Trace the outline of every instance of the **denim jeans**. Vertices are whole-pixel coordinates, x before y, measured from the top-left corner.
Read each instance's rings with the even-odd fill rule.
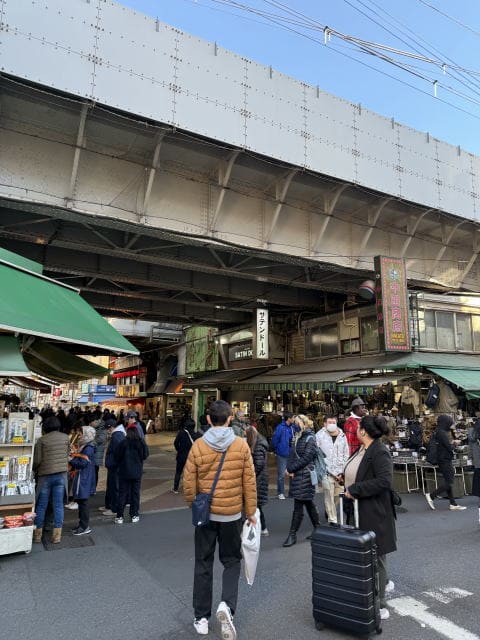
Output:
[[[42,481],[41,488],[39,492],[36,507],[36,518],[35,523],[37,528],[43,528],[45,519],[45,515],[50,498],[51,498],[53,506],[54,524],[54,528],[62,528],[64,516],[65,477],[65,473],[57,473],[43,476]]]
[[[277,490],[278,494],[285,494],[285,473],[287,466],[288,457],[281,456],[277,455]]]

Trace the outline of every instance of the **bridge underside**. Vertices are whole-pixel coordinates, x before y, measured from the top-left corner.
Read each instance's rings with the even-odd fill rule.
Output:
[[[236,324],[250,321],[252,309],[262,300],[277,312],[323,311],[337,298],[355,292],[362,279],[371,275],[374,254],[405,257],[410,285],[445,290],[478,290],[479,224],[428,209],[346,183],[162,126],[3,77],[0,82],[0,242],[6,247],[43,263],[47,273],[80,288],[88,301],[106,315],[120,315],[173,321]]]

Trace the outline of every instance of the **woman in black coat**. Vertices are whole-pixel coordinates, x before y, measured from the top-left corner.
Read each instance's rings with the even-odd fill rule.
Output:
[[[176,461],[176,469],[173,489],[173,493],[178,493],[181,476],[188,457],[189,452],[194,441],[202,435],[195,431],[195,421],[190,417],[185,417],[182,421],[181,425],[174,442],[174,446],[177,452]]]
[[[127,427],[126,436],[120,443],[117,448],[114,456],[116,465],[118,469],[119,493],[117,508],[117,514],[115,520],[115,524],[123,524],[123,512],[128,499],[130,502],[130,515],[132,523],[137,523],[139,520],[141,482],[143,473],[143,463],[148,458],[149,452],[148,447],[138,432],[136,423],[135,422]]]
[[[458,505],[453,496],[453,486],[455,471],[452,462],[454,455],[454,447],[452,442],[449,437],[449,434],[453,425],[453,420],[450,416],[442,414],[438,416],[436,429],[432,435],[437,444],[437,460],[440,472],[443,477],[444,481],[443,485],[439,486],[431,493],[426,493],[425,497],[430,508],[435,511],[434,499],[445,492],[450,502],[450,510],[457,511],[466,509],[466,507]]]
[[[291,449],[287,464],[287,472],[291,478],[290,485],[290,497],[294,497],[294,507],[289,535],[283,544],[284,547],[290,547],[296,543],[296,534],[301,524],[305,507],[315,529],[319,524],[319,515],[314,502],[315,491],[316,487],[312,484],[310,470],[314,470],[314,459],[318,451],[312,421],[304,415],[300,415],[295,418],[295,424],[300,430]]]
[[[268,467],[268,450],[269,448],[267,440],[261,435],[253,425],[249,425],[246,429],[246,439],[251,451],[256,475],[257,501],[257,506],[260,512],[261,530],[263,536],[268,536],[269,532],[266,526],[265,516],[262,508],[268,501],[268,486],[269,482]]]
[[[378,557],[379,581],[380,615],[382,619],[387,619],[390,615],[386,608],[385,591],[388,582],[386,566],[386,554],[396,551],[396,532],[395,521],[396,515],[392,499],[393,463],[390,453],[384,444],[380,441],[381,437],[390,433],[384,417],[368,416],[363,417],[357,430],[357,436],[362,445],[347,462],[344,473],[346,490],[345,497],[352,499],[358,499],[359,515],[359,529],[369,531],[375,531]],[[391,582],[389,591],[395,586]]]

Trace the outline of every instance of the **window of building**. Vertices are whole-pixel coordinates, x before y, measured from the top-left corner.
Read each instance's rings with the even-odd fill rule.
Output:
[[[468,314],[427,310],[420,310],[418,318],[419,324],[419,331],[420,347],[431,349],[436,349],[442,351],[465,351],[480,350],[480,316],[472,316]]]
[[[362,352],[375,352],[379,350],[379,343],[378,324],[376,316],[369,316],[361,319],[361,346]]]
[[[437,349],[442,350],[455,350],[454,314],[450,312],[441,312],[435,312],[436,320]]]
[[[307,329],[305,336],[305,357],[308,358],[334,356],[338,355],[339,344],[337,324],[320,327],[315,327]]]
[[[472,323],[473,335],[474,351],[480,351],[480,315],[472,315],[471,318]]]
[[[320,357],[321,353],[320,349],[321,335],[319,327],[314,327],[306,330],[305,337],[305,358],[311,358]]]
[[[455,314],[456,318],[456,331],[457,349],[469,351],[473,350],[472,328],[471,315],[460,313]]]
[[[430,310],[424,311],[425,335],[425,341],[424,346],[427,348],[436,349],[437,347],[436,329],[435,322],[435,312]]]

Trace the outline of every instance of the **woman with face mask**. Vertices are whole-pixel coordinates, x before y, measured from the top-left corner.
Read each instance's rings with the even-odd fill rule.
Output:
[[[337,523],[337,512],[335,499],[340,494],[343,481],[343,474],[345,466],[349,457],[349,446],[345,435],[341,429],[337,426],[337,420],[335,416],[325,416],[323,428],[317,432],[316,437],[317,445],[324,455],[327,472],[322,481],[325,509],[329,523]]]
[[[295,424],[298,429],[287,463],[287,472],[291,479],[290,484],[290,496],[294,498],[294,508],[289,535],[283,544],[284,547],[290,547],[296,543],[296,534],[301,524],[305,507],[315,529],[319,524],[319,514],[313,501],[315,494],[315,487],[312,483],[310,470],[314,469],[314,461],[317,451],[317,446],[313,429],[313,422],[304,415],[300,415],[295,418]]]
[[[364,416],[357,429],[357,436],[361,444],[360,447],[348,461],[344,473],[346,491],[345,496],[351,499],[358,499],[359,515],[359,528],[366,531],[371,530],[375,532],[378,558],[380,613],[381,619],[386,619],[390,616],[386,605],[385,592],[393,590],[394,584],[387,579],[386,554],[396,551],[396,541],[395,512],[392,499],[393,463],[389,452],[380,439],[383,435],[388,435],[389,430],[384,418],[375,416]]]

